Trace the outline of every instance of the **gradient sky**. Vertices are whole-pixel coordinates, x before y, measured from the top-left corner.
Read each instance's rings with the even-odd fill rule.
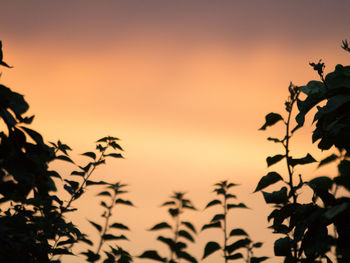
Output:
[[[265,137],[280,134],[278,128],[266,132],[256,131],[264,123],[264,115],[272,111],[281,112],[290,80],[300,86],[317,77],[307,63],[323,58],[329,72],[338,63],[347,64],[350,57],[340,48],[341,40],[350,37],[348,29],[350,1],[261,1],[204,1],[154,1],[78,0],[74,1],[16,0],[2,0],[0,7],[0,33],[5,59],[14,69],[2,69],[1,82],[25,96],[31,107],[30,113],[37,115],[33,126],[43,134],[47,141],[61,140],[74,148],[74,157],[84,162],[77,154],[93,149],[95,140],[108,134],[122,139],[121,144],[125,149],[125,160],[112,160],[96,172],[95,178],[113,181],[122,181],[130,185],[130,199],[137,205],[137,209],[123,209],[119,216],[133,231],[129,234],[130,242],[120,243],[135,255],[157,246],[156,234],[145,231],[167,215],[159,206],[175,190],[188,192],[188,196],[200,210],[213,196],[211,192],[213,184],[220,180],[227,179],[240,184],[236,189],[237,196],[253,210],[232,213],[231,227],[244,227],[254,240],[267,243],[257,254],[273,256],[272,242],[275,237],[267,227],[266,217],[270,211],[259,194],[251,194],[260,178],[268,172],[265,161],[266,156],[278,153],[279,148],[266,141]],[[76,204],[82,210],[72,219],[94,237],[93,230],[85,219],[98,219],[99,212],[94,193],[89,193]],[[292,147],[296,155],[304,155],[308,151],[315,152],[310,135],[311,127],[308,121],[306,129],[300,131]],[[197,244],[190,247],[197,258],[201,258],[204,245],[210,239],[218,239],[215,231],[199,234]],[[195,221],[198,228],[213,216],[213,211],[188,214],[189,218]],[[68,176],[72,167],[64,163],[53,164],[63,175]],[[313,167],[306,170],[306,178],[322,173]],[[213,255],[204,261],[208,263],[218,262],[219,257]],[[67,258],[64,262],[84,262],[76,258]],[[96,209],[92,209],[92,203],[96,203]],[[268,262],[278,262],[276,258]]]

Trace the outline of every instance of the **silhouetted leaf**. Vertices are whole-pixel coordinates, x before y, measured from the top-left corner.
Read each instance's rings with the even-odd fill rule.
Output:
[[[276,163],[283,159],[286,156],[284,155],[278,154],[276,155],[271,157],[267,157],[266,161],[269,168],[270,165],[271,166]]]
[[[218,220],[223,220],[225,217],[225,215],[223,214],[217,214],[212,218],[211,222],[220,221]]]
[[[71,253],[67,248],[56,248],[52,250],[52,254],[55,255],[73,255],[72,251]]]
[[[74,171],[70,174],[73,175],[75,175],[83,177],[85,176],[85,172]]]
[[[289,160],[289,164],[294,167],[294,166],[298,165],[302,165],[312,163],[317,161],[309,154],[308,153],[305,157],[297,159],[291,158]]]
[[[229,245],[225,248],[228,252],[230,254],[234,251],[241,248],[245,247],[251,243],[251,240],[247,238],[243,239],[242,239],[235,242],[230,245]]]
[[[334,154],[331,155],[321,160],[318,166],[319,167],[323,166],[332,162],[338,159],[338,156]]]
[[[128,240],[124,235],[114,236],[116,235],[110,234],[105,234],[101,237],[105,240]]]
[[[107,196],[111,197],[112,195],[109,193],[111,192],[105,191],[98,193],[97,196]]]
[[[172,239],[163,237],[164,236],[158,236],[157,240],[158,240],[164,243],[169,246],[169,247],[171,251],[176,251],[176,245],[174,241]]]
[[[261,242],[257,242],[253,244],[253,247],[258,248],[262,247],[263,243]]]
[[[279,239],[275,241],[274,246],[274,252],[276,256],[290,256],[291,254],[291,241],[289,237],[284,237],[286,238],[279,238]]]
[[[184,251],[180,251],[177,253],[177,257],[180,259],[181,258],[186,260],[192,263],[197,263],[197,260],[192,256],[186,252]]]
[[[81,155],[83,155],[91,158],[95,160],[96,158],[96,154],[93,152],[86,152]]]
[[[237,204],[228,204],[227,206],[228,211],[229,210],[233,208],[248,208],[244,203],[241,203]]]
[[[269,258],[267,257],[252,257],[250,263],[259,263],[264,261]]]
[[[22,129],[33,139],[36,143],[41,145],[44,144],[42,136],[37,132],[31,129],[21,126]]]
[[[194,242],[194,238],[186,231],[184,230],[180,230],[178,233],[178,235],[183,237],[187,239],[192,242]]]
[[[230,236],[248,236],[248,234],[242,229],[239,228],[231,230],[229,237]]]
[[[90,262],[94,262],[100,259],[100,255],[94,253],[93,251],[89,250],[86,252],[85,252],[80,253],[84,255],[87,256],[87,261]]]
[[[117,199],[115,203],[117,204],[121,204],[130,206],[134,206],[131,201],[122,199],[118,198],[120,199]]]
[[[59,155],[61,156],[56,156],[56,160],[57,159],[69,162],[74,164],[74,162],[68,157],[64,155]]]
[[[211,201],[206,205],[205,209],[218,204],[222,204],[220,200],[215,199]]]
[[[282,142],[280,139],[276,138],[268,137],[267,139],[268,141],[272,141],[276,143],[278,143]]]
[[[276,113],[270,113],[265,116],[265,124],[258,130],[267,130],[265,129],[269,126],[272,126],[278,122],[279,121],[283,120],[282,116],[280,114]]]
[[[107,157],[108,156],[116,158],[123,158],[123,156],[121,154],[117,153],[111,153],[109,154],[108,154],[103,155]]]
[[[164,202],[161,206],[175,205],[176,204],[175,201],[166,201],[168,202]]]
[[[128,230],[130,229],[126,226],[120,223],[114,223],[109,226],[111,228],[115,228],[124,230]]]
[[[226,259],[230,260],[234,260],[238,259],[243,258],[243,255],[240,253],[235,253],[235,254],[227,256],[226,255]]]
[[[102,231],[102,227],[98,224],[92,221],[88,220],[89,223],[92,224],[100,233]]]
[[[262,191],[264,198],[266,203],[270,203],[277,204],[286,203],[288,200],[287,193],[287,189],[286,187],[282,187],[280,190],[269,193]]]
[[[172,228],[169,224],[165,222],[160,222],[162,223],[159,223],[154,226],[150,229],[149,230],[151,231],[158,230],[166,228],[170,229]]]
[[[218,250],[222,249],[221,248],[221,246],[216,242],[208,242],[205,247],[204,252],[202,259],[202,260],[205,259],[205,258]]]
[[[108,183],[103,181],[97,181],[99,182],[95,181],[87,180],[86,182],[86,186],[95,185],[108,185]]]
[[[222,222],[218,221],[217,222],[206,224],[202,227],[201,231],[202,231],[209,228],[221,228],[221,223]]]
[[[162,262],[166,262],[166,258],[163,258],[159,256],[157,251],[153,250],[149,250],[144,252],[139,256],[137,257],[142,258],[151,259]]]
[[[254,192],[256,192],[261,190],[283,179],[278,173],[274,172],[269,172],[269,173],[261,178]]]
[[[184,221],[183,221],[180,223],[184,225],[195,233],[196,233],[196,230],[192,223]]]
[[[311,188],[317,191],[318,190],[327,191],[331,189],[333,185],[333,180],[328,177],[324,176],[320,176],[322,177],[317,177],[309,181],[308,184]]]

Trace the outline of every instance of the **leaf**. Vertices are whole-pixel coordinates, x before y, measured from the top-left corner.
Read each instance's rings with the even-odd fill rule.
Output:
[[[216,199],[215,199],[211,201],[206,205],[207,206],[203,209],[205,209],[218,204],[222,204],[220,200]]]
[[[289,160],[289,164],[294,167],[294,166],[298,165],[302,165],[312,163],[317,161],[309,154],[308,153],[305,157],[297,159],[291,158]]]
[[[239,228],[235,229],[231,230],[231,231],[229,235],[230,236],[248,236],[248,234],[242,229]]]
[[[278,162],[282,160],[285,156],[286,155],[277,154],[277,155],[270,157],[272,156],[267,157],[266,162],[267,162],[267,166],[269,167]]]
[[[225,215],[223,214],[217,214],[212,218],[211,222],[220,221],[218,220],[223,220],[225,217]]]
[[[264,261],[269,258],[267,257],[252,257],[250,263],[259,263]]]
[[[253,247],[258,248],[262,247],[263,243],[261,242],[257,242],[253,244]]]
[[[115,203],[117,204],[121,204],[130,206],[134,206],[132,202],[128,200],[120,199],[121,198],[117,199]]]
[[[107,196],[112,197],[112,196],[108,191],[104,191],[99,193],[98,192],[97,196]]]
[[[160,222],[162,223],[157,224],[150,229],[149,230],[151,231],[163,229],[168,228],[168,229],[172,229],[172,228],[169,224],[165,222]]]
[[[21,126],[21,127],[34,141],[38,144],[42,145],[44,144],[42,136],[37,132],[31,129]]]
[[[126,226],[120,223],[114,223],[108,227],[113,228],[115,228],[124,230],[128,230],[130,229]]]
[[[68,157],[64,155],[58,155],[60,156],[56,156],[56,160],[57,159],[69,162],[74,164],[74,162]]]
[[[176,245],[174,241],[172,239],[163,237],[164,236],[158,236],[157,240],[158,240],[164,243],[169,246],[169,247],[171,251],[176,251]]]
[[[287,189],[286,187],[282,187],[279,191],[275,191],[271,193],[269,193],[262,191],[264,198],[266,203],[270,203],[277,204],[286,203],[288,200],[287,193]]]
[[[197,260],[192,256],[186,252],[184,251],[180,251],[177,253],[177,257],[180,258],[184,259],[192,263],[197,263]]]
[[[92,221],[88,220],[88,222],[94,226],[99,232],[102,232],[102,227],[98,224]]]
[[[328,177],[324,176],[320,176],[322,177],[317,177],[309,181],[308,184],[310,187],[316,191],[319,190],[323,191],[327,191],[331,189],[333,185],[333,180]]]
[[[164,202],[161,206],[175,205],[176,204],[175,201],[166,201],[168,202]]]
[[[269,126],[272,126],[278,122],[279,121],[283,120],[282,116],[280,114],[274,113],[270,113],[265,116],[265,124],[258,130],[267,130],[265,129]]]
[[[330,163],[337,160],[338,158],[338,156],[334,154],[331,155],[325,158],[320,161],[318,167],[320,167]]]
[[[67,248],[56,248],[52,250],[52,254],[55,255],[73,255],[72,251],[71,253]]]
[[[270,141],[274,141],[272,142],[278,143],[283,142],[281,140],[276,138],[268,137],[267,140]]]
[[[269,172],[269,173],[261,178],[254,192],[260,191],[261,190],[283,179],[277,172]]]
[[[218,221],[217,222],[206,224],[202,227],[201,231],[202,231],[209,228],[221,228],[221,223],[222,222]]]
[[[89,157],[95,160],[96,158],[96,154],[93,152],[86,152],[81,155]]]
[[[95,185],[108,185],[108,183],[103,181],[96,182],[96,181],[87,180],[86,182],[86,186]]]
[[[245,247],[251,243],[251,240],[248,238],[244,238],[246,239],[242,239],[235,242],[230,245],[229,245],[224,249],[230,254],[234,251],[241,248]]]
[[[80,253],[87,256],[87,261],[90,262],[94,262],[100,259],[100,255],[94,253],[93,251],[89,250],[86,252],[84,252]]]
[[[123,158],[123,156],[121,154],[117,153],[109,153],[111,154],[106,154],[103,156],[107,157],[108,156],[116,158]]]
[[[229,204],[227,205],[227,209],[238,208],[248,208],[244,203],[240,203],[238,204]]]
[[[180,223],[184,225],[195,233],[196,233],[196,230],[192,223],[184,221]]]
[[[187,239],[192,242],[194,242],[194,239],[191,234],[190,235],[187,231],[183,230],[180,230],[178,233],[178,235],[183,237]]]
[[[222,249],[221,248],[221,247],[218,243],[214,242],[210,241],[212,242],[208,242],[205,247],[204,252],[202,259],[202,260],[205,259],[205,258],[218,250]]]
[[[114,236],[116,235],[110,234],[105,234],[101,237],[105,240],[128,240],[124,235]]]
[[[235,254],[227,256],[226,255],[226,259],[230,260],[234,260],[238,259],[243,258],[243,255],[240,253],[235,253]]]
[[[153,250],[149,250],[144,252],[139,256],[137,257],[142,258],[151,259],[162,262],[166,262],[166,258],[163,258],[159,256],[157,251]]]
[[[284,237],[286,238],[281,238],[275,241],[274,246],[274,250],[275,256],[290,256],[291,254],[291,241],[289,237]]]
[[[73,175],[75,175],[83,177],[85,176],[85,172],[74,171],[70,174]]]

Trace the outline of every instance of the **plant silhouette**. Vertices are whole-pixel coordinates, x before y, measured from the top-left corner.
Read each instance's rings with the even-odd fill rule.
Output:
[[[218,197],[218,199],[213,199],[206,205],[205,209],[216,206],[220,206],[221,211],[212,218],[210,222],[202,227],[202,231],[207,229],[216,228],[220,229],[222,231],[223,241],[221,245],[215,241],[208,242],[205,247],[202,259],[206,258],[210,255],[221,250],[225,263],[232,260],[243,259],[248,263],[255,263],[262,262],[268,258],[266,257],[255,257],[253,253],[253,249],[261,247],[263,243],[259,242],[254,243],[249,236],[246,231],[240,228],[236,228],[229,231],[228,224],[229,222],[227,217],[230,210],[236,208],[248,208],[244,203],[233,204],[231,200],[236,199],[236,195],[230,193],[230,189],[237,185],[233,183],[225,180],[217,183],[214,186],[214,191]],[[243,238],[229,244],[230,239],[242,236]],[[246,250],[246,257],[245,259],[242,253],[242,249]]]
[[[169,201],[164,202],[162,205],[168,207],[168,212],[172,219],[173,223],[174,224],[170,224],[164,221],[157,224],[152,227],[149,231],[156,231],[164,229],[170,229],[172,233],[172,237],[158,236],[157,240],[167,245],[170,251],[170,254],[168,258],[160,256],[157,251],[153,250],[148,250],[138,257],[143,258],[151,259],[156,261],[172,263],[178,263],[182,259],[192,263],[197,263],[196,259],[186,251],[187,246],[186,241],[195,242],[193,235],[196,234],[196,230],[194,226],[191,222],[182,220],[181,216],[184,212],[185,209],[196,210],[192,203],[189,199],[185,198],[185,193],[181,192],[174,192]]]

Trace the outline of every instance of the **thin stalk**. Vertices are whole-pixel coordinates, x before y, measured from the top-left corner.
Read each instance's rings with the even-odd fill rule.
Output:
[[[178,235],[180,222],[181,206],[181,201],[180,199],[179,204],[178,210],[179,210],[177,217],[176,215],[175,223],[174,240],[175,245],[176,244],[178,239]],[[171,250],[170,257],[170,261],[174,260],[174,255],[175,255],[173,250]]]
[[[224,246],[223,246],[225,262],[226,263],[228,262],[227,256],[228,256],[226,248],[227,244],[227,218],[226,220],[227,214],[227,204],[226,193],[225,191],[224,202],[224,206],[223,204],[224,212],[224,223],[223,221],[224,225],[223,229],[224,237]]]
[[[108,229],[108,226],[109,220],[112,214],[112,209],[113,209],[117,194],[114,190],[114,195],[113,195],[111,204],[108,208],[108,210],[106,218],[103,232],[101,233],[100,240],[98,247],[95,254],[99,254],[100,251],[102,247],[103,243],[103,237],[106,233]]]

